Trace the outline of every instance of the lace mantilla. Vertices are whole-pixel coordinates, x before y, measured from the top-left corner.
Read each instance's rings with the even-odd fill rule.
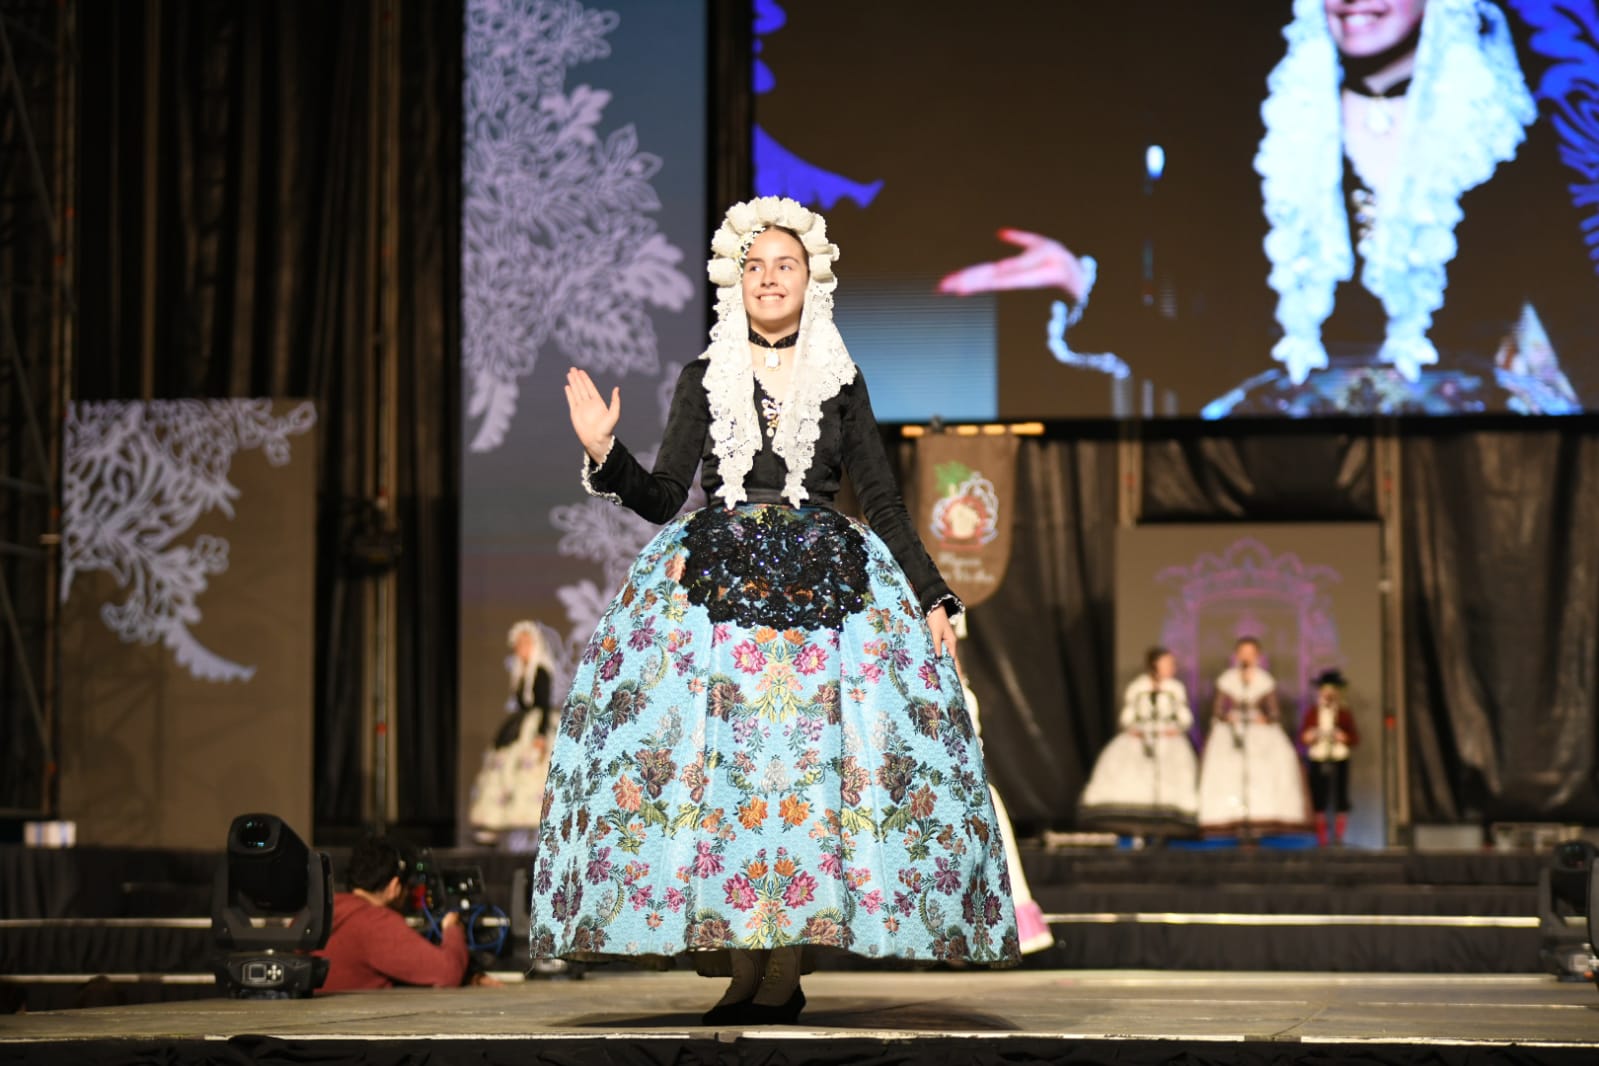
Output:
[[[797,507],[809,496],[803,484],[820,434],[821,406],[854,380],[856,369],[833,320],[833,292],[837,285],[831,264],[840,256],[837,247],[827,242],[825,220],[792,200],[766,197],[732,206],[712,242],[714,257],[708,264],[708,276],[717,286],[717,321],[711,331],[711,344],[702,357],[710,363],[704,376],[711,418],[710,437],[724,483],[719,491],[724,506],[733,507],[747,500],[747,477],[762,446],[761,424],[754,400],[754,374],[748,350],[749,323],[743,304],[738,261],[747,247],[746,236],[770,225],[783,225],[796,230],[809,256],[810,276],[805,294],[795,358],[795,370],[787,396],[775,397],[784,411],[773,439],[773,450],[788,466],[782,496]]]
[[[808,495],[803,483],[813,459],[816,442],[819,438],[823,404],[854,380],[857,370],[833,321],[833,293],[836,281],[819,282],[813,278],[807,289],[802,316],[796,369],[788,396],[779,399],[784,413],[773,440],[774,451],[785,460],[788,469],[782,495],[797,507]]]
[[[1360,281],[1382,301],[1389,319],[1380,357],[1412,381],[1439,356],[1428,336],[1433,314],[1443,305],[1447,264],[1456,254],[1461,195],[1489,179],[1497,166],[1513,157],[1537,111],[1518,64],[1504,16],[1495,5],[1479,0],[1430,0],[1424,17],[1403,129],[1404,142],[1377,219],[1358,248],[1365,262]],[[1255,160],[1271,228],[1264,247],[1272,265],[1268,281],[1279,297],[1277,319],[1285,334],[1272,351],[1296,384],[1328,363],[1320,328],[1333,309],[1336,284],[1352,279],[1355,265],[1342,189],[1343,157],[1340,65],[1322,0],[1295,0],[1294,19],[1284,32],[1289,51],[1270,76],[1263,112],[1267,130]]]
[[[711,332],[712,345],[702,357],[709,362],[704,379],[711,421],[709,430],[712,450],[716,454],[723,483],[718,492],[725,507],[735,507],[747,498],[745,483],[762,442],[753,396],[754,380],[745,338],[749,326],[738,287],[722,287],[717,292],[718,320]]]

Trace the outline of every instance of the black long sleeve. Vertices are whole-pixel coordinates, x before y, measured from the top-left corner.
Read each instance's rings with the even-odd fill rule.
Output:
[[[500,727],[493,745],[497,750],[509,747],[519,739],[524,722],[529,715],[537,715],[537,733],[548,736],[554,732],[555,720],[551,707],[551,676],[545,668],[539,666],[535,673],[531,700],[525,699],[523,686],[519,683],[513,685],[511,697],[517,708]]]
[[[652,471],[647,471],[617,438],[603,464],[596,467],[591,458],[584,454],[585,483],[591,492],[612,498],[651,523],[666,523],[678,513],[687,497],[696,468],[700,462],[709,429],[709,407],[704,385],[706,360],[694,360],[680,374],[669,413],[666,430]]]
[[[963,609],[959,599],[953,595],[916,532],[903,501],[876,422],[864,376],[858,370],[855,379],[846,389],[841,413],[843,421],[842,458],[867,522],[884,542],[914,588],[924,612],[943,603],[951,618]]]
[[[555,719],[551,704],[551,678],[549,672],[541,667],[536,671],[533,689],[533,702],[540,716],[538,730],[540,734],[548,736],[554,733]]]
[[[822,405],[822,426],[804,482],[810,504],[830,507],[838,490],[841,470],[848,472],[869,524],[890,550],[912,586],[924,611],[942,604],[951,616],[963,609],[925,549],[906,510],[874,417],[864,377],[857,371],[853,380]],[[709,403],[704,384],[707,361],[699,359],[685,367],[677,384],[666,429],[653,471],[647,471],[618,440],[603,464],[597,466],[585,455],[584,479],[587,490],[620,503],[651,522],[664,523],[675,516],[685,501],[695,469],[703,460],[702,483],[708,496],[715,497],[722,484],[717,456],[707,449],[710,422]],[[787,467],[764,439],[746,481],[747,489],[773,497],[785,483]]]

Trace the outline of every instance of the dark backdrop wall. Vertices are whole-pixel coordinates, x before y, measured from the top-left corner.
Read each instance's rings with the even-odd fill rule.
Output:
[[[102,0],[81,4],[81,325],[75,390],[80,398],[289,395],[310,397],[322,413],[317,446],[315,809],[319,833],[361,821],[363,581],[348,564],[361,503],[371,492],[380,348],[391,343],[396,409],[405,428],[392,495],[405,550],[398,573],[401,820],[425,832],[453,833],[457,800],[457,521],[461,447],[484,423],[462,423],[460,300],[462,6],[448,3],[328,4],[319,1],[146,3]],[[1351,423],[1294,427],[1143,426],[1138,511],[1143,522],[1379,518],[1379,495],[1398,500],[1397,595],[1402,603],[1403,708],[1409,732],[1409,797],[1414,818],[1573,817],[1597,820],[1594,657],[1599,637],[1599,425],[1565,420],[1513,427],[1457,423],[1400,432],[1398,470],[1378,471],[1376,425]],[[1013,813],[1023,824],[1069,824],[1084,775],[1115,720],[1113,551],[1122,497],[1116,429],[1057,426],[1053,439],[1024,442],[1018,468],[1023,500],[1008,580],[975,612],[965,659],[983,696],[986,751]],[[375,244],[375,117],[390,104],[401,116],[399,208],[393,243]],[[563,605],[568,621],[611,591],[617,550],[565,558],[590,598]],[[697,279],[704,220],[661,216],[683,277]],[[372,70],[383,9],[397,15],[400,81],[379,93]],[[631,389],[628,431],[646,438],[661,409],[652,388]],[[379,293],[400,298],[393,337],[379,332]],[[696,351],[674,344],[639,384]],[[581,550],[589,529],[576,512],[561,530]],[[549,468],[569,494],[576,452]],[[736,116],[749,101],[718,93],[719,114]],[[492,685],[497,662],[472,664]]]
[[[394,477],[384,485],[404,544],[397,577],[398,819],[424,837],[452,820],[455,772],[455,495],[458,476],[458,274],[461,12],[456,4],[406,0],[371,3],[93,0],[80,4],[81,308],[75,392],[81,398],[304,396],[322,413],[316,456],[317,514],[314,619],[316,663],[314,801],[318,833],[358,827],[362,811],[362,652],[371,642],[363,602],[366,580],[350,563],[352,544],[380,481],[374,443],[384,415],[400,422]],[[381,154],[384,115],[397,115],[396,156]],[[384,179],[398,175],[392,215],[377,215]]]
[[[1405,682],[1399,699],[1382,704],[1408,742],[1406,796],[1413,822],[1507,819],[1599,821],[1599,702],[1594,675],[1599,632],[1599,423],[1589,418],[1538,423],[1385,426],[1351,421],[1308,425],[1143,425],[1141,438],[1122,440],[1102,426],[1055,427],[1055,439],[1023,441],[1019,459],[1020,496],[1011,569],[993,598],[975,609],[961,657],[983,705],[985,756],[1018,826],[1068,828],[1093,759],[1114,733],[1121,684],[1113,668],[1116,607],[1113,589],[1121,475],[1134,476],[1133,511],[1143,523],[1327,521],[1369,522],[1383,517],[1380,495],[1393,500],[1399,549],[1386,595],[1399,597],[1398,659]],[[1397,449],[1398,470],[1381,469],[1376,454],[1382,445]],[[1125,465],[1117,454],[1131,448],[1139,460]]]

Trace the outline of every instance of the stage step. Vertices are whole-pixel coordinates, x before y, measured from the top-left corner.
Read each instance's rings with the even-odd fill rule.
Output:
[[[1481,852],[1429,855],[1404,852],[1130,849],[1049,850],[1023,845],[1021,858],[1034,895],[1051,921],[1059,945],[1025,960],[1028,968],[1387,971],[1441,973],[1537,972],[1540,940],[1536,926],[1537,876],[1547,859],[1534,855]],[[0,937],[0,972],[14,974],[119,973],[207,974],[213,952],[208,923],[210,884],[219,856],[203,853],[84,848],[58,851],[0,847],[0,878],[7,921]],[[484,874],[488,901],[510,912],[511,879],[529,857],[463,850],[434,852],[439,866],[478,866]],[[505,965],[516,967],[525,948],[513,938]]]

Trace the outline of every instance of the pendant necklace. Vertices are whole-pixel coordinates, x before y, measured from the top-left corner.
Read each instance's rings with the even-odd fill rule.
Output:
[[[1365,112],[1363,122],[1367,131],[1378,137],[1385,137],[1392,131],[1396,123],[1393,101],[1404,97],[1411,83],[1411,78],[1404,78],[1380,92],[1370,89],[1361,79],[1352,78],[1344,84],[1353,93],[1367,99],[1368,103]]]
[[[767,349],[765,357],[765,366],[769,369],[778,369],[781,365],[781,349],[795,347],[798,337],[798,330],[773,342],[768,341],[751,327],[749,331],[748,340],[754,345]]]

